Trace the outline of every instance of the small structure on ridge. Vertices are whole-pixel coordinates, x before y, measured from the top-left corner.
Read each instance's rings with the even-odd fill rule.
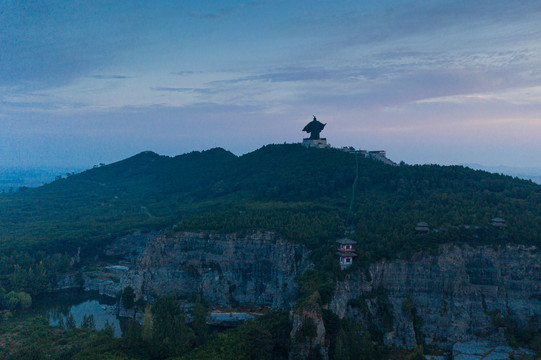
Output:
[[[386,156],[386,150],[377,150],[373,151],[363,150],[357,150],[350,146],[348,147],[344,147],[339,150],[352,154],[354,154],[360,158],[364,158],[379,161],[387,165],[396,166],[398,165],[388,158]]]
[[[342,270],[350,266],[353,262],[353,258],[357,256],[356,251],[353,245],[357,242],[348,238],[342,238],[335,241],[339,244],[337,249],[338,251],[336,254],[340,257],[339,259],[340,265]]]
[[[507,225],[505,220],[501,218],[497,217],[491,220],[491,225],[495,227],[500,229],[504,229]]]
[[[310,134],[310,138],[303,138],[303,145],[307,147],[326,148],[331,147],[327,143],[325,138],[320,138],[320,133],[324,128],[326,124],[321,123],[317,120],[316,116],[313,116],[313,120],[304,127],[302,130]]]
[[[418,234],[425,234],[429,232],[429,228],[427,223],[425,222],[418,222],[416,225],[415,230],[416,230]]]

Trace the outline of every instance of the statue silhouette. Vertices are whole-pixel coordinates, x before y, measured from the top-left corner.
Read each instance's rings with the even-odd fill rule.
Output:
[[[318,121],[315,116],[313,116],[313,120],[309,123],[303,128],[303,132],[304,131],[311,134],[310,135],[309,139],[312,140],[319,140],[320,138],[320,133],[324,128],[326,124],[324,124]]]

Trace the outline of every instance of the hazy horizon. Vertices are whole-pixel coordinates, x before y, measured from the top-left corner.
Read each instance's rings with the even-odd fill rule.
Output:
[[[26,166],[88,167],[101,162],[108,164],[147,150],[170,156],[219,146],[240,155],[270,143],[300,142],[305,135],[301,130],[314,116],[327,125],[322,134],[332,146],[386,151],[395,162],[452,164],[479,163],[488,166],[541,167],[541,31],[541,2],[530,0],[515,3],[483,0],[470,3],[451,1],[378,1],[288,2],[280,1],[133,2],[111,3],[55,0],[46,3],[10,1],[0,3],[0,167]]]

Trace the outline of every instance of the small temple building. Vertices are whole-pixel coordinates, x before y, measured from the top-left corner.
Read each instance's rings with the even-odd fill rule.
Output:
[[[313,120],[304,127],[303,131],[311,134],[309,138],[304,138],[302,144],[307,147],[324,148],[328,148],[331,146],[327,142],[325,138],[320,138],[320,133],[324,128],[326,124],[320,123],[314,115]]]
[[[416,230],[418,234],[426,234],[429,232],[429,228],[427,223],[425,222],[418,222],[416,225],[415,230]]]
[[[353,258],[357,256],[354,246],[357,242],[348,238],[343,238],[335,241],[338,243],[337,254],[340,258],[339,257],[339,262],[342,270],[350,266],[353,262]]]
[[[507,225],[505,220],[501,218],[497,217],[492,219],[491,220],[491,225],[495,227],[500,229],[504,229]]]
[[[320,148],[322,149],[331,148],[331,145],[327,143],[326,138],[321,138],[320,135],[326,125],[318,121],[314,114],[313,120],[304,127],[302,131],[309,133],[311,137],[303,138],[302,146],[313,148]],[[357,150],[350,146],[341,148],[342,151],[353,154],[359,157],[379,161],[387,165],[396,166],[398,165],[387,157],[385,150],[367,151],[369,150]]]

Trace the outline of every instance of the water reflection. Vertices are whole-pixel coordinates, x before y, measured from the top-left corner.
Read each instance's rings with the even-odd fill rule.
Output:
[[[108,322],[113,329],[115,338],[122,335],[119,320],[115,314],[116,306],[115,307],[116,300],[114,299],[102,296],[95,292],[86,292],[74,290],[65,290],[37,298],[34,303],[39,312],[48,316],[50,325],[56,326],[60,323],[66,325],[71,314],[76,327],[81,327],[85,316],[92,316],[97,330],[102,330]]]

